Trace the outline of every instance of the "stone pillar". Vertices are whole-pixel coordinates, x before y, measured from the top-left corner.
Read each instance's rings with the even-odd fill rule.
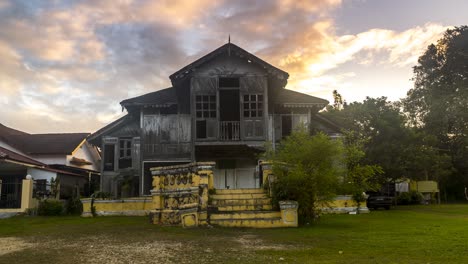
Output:
[[[283,222],[286,226],[297,227],[298,225],[298,216],[297,212],[298,208],[298,202],[296,201],[280,201],[279,204],[281,212],[281,218]]]

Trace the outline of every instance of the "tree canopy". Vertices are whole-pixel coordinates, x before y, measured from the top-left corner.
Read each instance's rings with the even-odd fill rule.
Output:
[[[425,52],[419,59],[417,64],[414,68],[414,87],[408,92],[407,96],[403,101],[405,111],[408,115],[410,123],[413,127],[419,128],[427,134],[436,137],[438,150],[451,157],[455,172],[449,181],[456,189],[457,185],[468,185],[468,140],[467,136],[468,130],[468,26],[462,26],[447,30],[441,39],[435,44],[430,45]]]

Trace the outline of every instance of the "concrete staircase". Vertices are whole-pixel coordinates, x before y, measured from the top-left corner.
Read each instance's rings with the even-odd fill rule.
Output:
[[[277,211],[272,211],[271,199],[267,197],[262,189],[234,189],[230,190],[216,190],[216,194],[210,195],[210,203],[208,209],[209,221],[211,225],[230,227],[247,227],[262,228],[283,227],[285,226],[281,217],[281,212]]]

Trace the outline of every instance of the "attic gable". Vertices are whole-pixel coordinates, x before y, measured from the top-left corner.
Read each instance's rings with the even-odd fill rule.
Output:
[[[249,63],[252,63],[264,69],[268,74],[286,82],[289,76],[287,72],[277,68],[243,49],[232,43],[227,43],[199,59],[184,67],[170,76],[171,81],[174,84],[183,80],[188,76],[194,72],[203,65],[213,60],[218,57],[223,56],[235,56],[244,60]]]

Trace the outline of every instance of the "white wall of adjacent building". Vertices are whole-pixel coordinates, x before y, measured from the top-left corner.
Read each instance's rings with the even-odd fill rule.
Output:
[[[56,179],[57,177],[57,173],[55,172],[48,171],[42,170],[35,168],[28,168],[27,173],[28,174],[32,176],[34,180],[47,180],[48,183],[50,183],[52,178]]]

